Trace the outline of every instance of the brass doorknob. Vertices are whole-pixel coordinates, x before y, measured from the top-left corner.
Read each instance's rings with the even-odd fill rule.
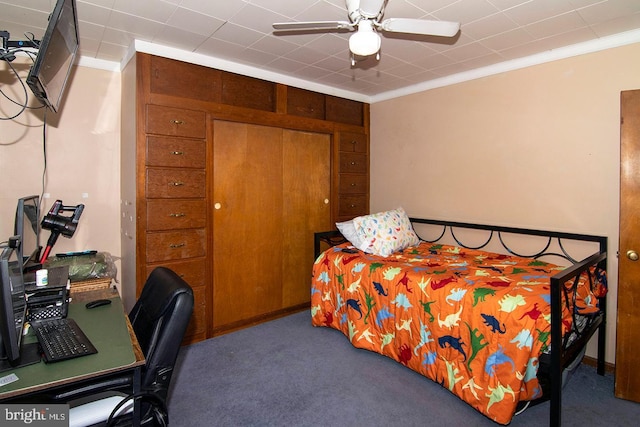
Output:
[[[636,261],[640,258],[637,252],[633,250],[628,250],[626,253],[628,259],[632,261]]]

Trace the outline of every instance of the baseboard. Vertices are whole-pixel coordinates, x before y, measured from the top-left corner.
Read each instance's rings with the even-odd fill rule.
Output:
[[[272,320],[305,310],[309,310],[310,306],[309,302],[305,303],[279,310],[251,318],[229,324],[222,327],[214,328],[211,337],[222,335],[256,325],[268,321]]]
[[[592,357],[586,356],[583,359],[582,363],[592,367],[597,367],[597,359]],[[610,363],[605,362],[605,373],[609,374],[613,374],[615,371],[615,365]]]

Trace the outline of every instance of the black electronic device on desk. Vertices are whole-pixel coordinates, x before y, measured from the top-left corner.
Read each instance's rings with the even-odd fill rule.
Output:
[[[31,326],[35,333],[43,353],[45,362],[54,362],[97,353],[97,350],[88,338],[73,319],[67,318],[62,319],[51,319],[31,322]]]
[[[46,285],[40,286],[35,274],[32,281],[30,275],[26,285],[27,318],[38,340],[45,362],[54,362],[97,353],[96,349],[74,320],[67,318],[69,299],[69,265],[48,268],[46,272]]]
[[[27,321],[31,322],[38,320],[66,318],[68,312],[69,294],[70,285],[68,281],[69,273],[69,266],[61,266],[47,269],[47,284],[44,286],[37,286],[35,278],[36,272],[25,274],[25,284],[27,307]]]

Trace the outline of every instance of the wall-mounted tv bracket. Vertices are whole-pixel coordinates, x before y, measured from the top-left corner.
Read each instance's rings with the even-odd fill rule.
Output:
[[[4,60],[8,62],[12,62],[16,57],[12,50],[18,49],[25,48],[33,48],[38,49],[40,44],[40,40],[18,40],[10,41],[10,34],[8,31],[0,30],[0,38],[2,42],[0,49],[0,60]]]

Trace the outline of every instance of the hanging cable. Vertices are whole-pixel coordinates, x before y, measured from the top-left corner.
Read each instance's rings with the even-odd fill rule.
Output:
[[[17,53],[23,53],[30,58],[32,62],[35,62],[36,55],[31,51],[21,48],[8,49],[0,47],[0,61],[6,62],[20,84],[24,95],[24,103],[13,99],[0,88],[0,94],[9,101],[14,104],[19,106],[20,110],[15,115],[4,117],[0,117],[0,120],[12,120],[18,117],[27,109],[39,109],[45,106],[30,107],[28,104],[29,102],[29,92],[25,83],[12,63],[15,58]],[[30,43],[34,46],[39,47],[39,41],[35,39],[34,33],[29,32],[24,34]]]

